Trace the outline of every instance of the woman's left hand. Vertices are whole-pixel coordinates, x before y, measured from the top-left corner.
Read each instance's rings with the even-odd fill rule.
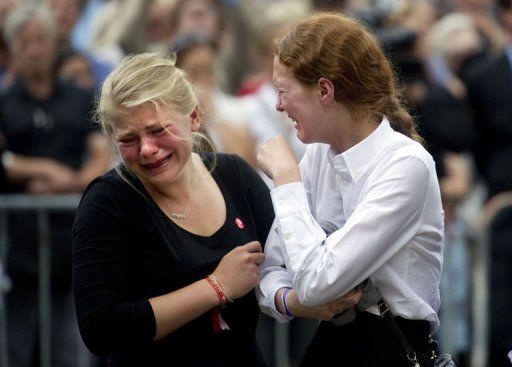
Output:
[[[301,181],[300,173],[295,155],[294,154],[286,140],[280,134],[262,145],[257,156],[258,163],[263,172],[273,180],[276,187],[288,183]]]
[[[345,310],[348,309],[354,308],[360,300],[362,296],[362,291],[361,287],[357,287],[344,295],[326,304],[314,306],[305,306],[300,303],[295,289],[292,289],[286,296],[286,301],[288,308],[295,316],[317,319],[325,321],[331,320],[331,319]],[[277,292],[276,297],[278,310],[283,313],[283,307],[281,299],[283,289]]]

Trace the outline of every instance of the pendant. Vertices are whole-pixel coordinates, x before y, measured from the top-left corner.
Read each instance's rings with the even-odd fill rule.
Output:
[[[179,219],[184,219],[186,218],[186,214],[184,213],[177,213],[171,212],[170,215],[172,218]]]

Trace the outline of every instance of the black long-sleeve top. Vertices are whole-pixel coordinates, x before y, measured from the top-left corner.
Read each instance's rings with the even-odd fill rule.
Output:
[[[156,320],[148,299],[174,291],[203,278],[214,270],[224,255],[237,246],[256,240],[264,244],[274,217],[269,191],[256,172],[237,156],[218,154],[216,166],[212,174],[224,197],[227,209],[227,216],[224,225],[210,237],[203,237],[186,231],[167,218],[137,179],[129,176],[126,182],[114,170],[92,182],[85,192],[77,212],[73,232],[73,255],[75,300],[80,331],[86,344],[93,353],[107,356],[111,366],[259,366],[264,364],[255,341],[255,330],[259,311],[253,290],[223,309],[222,316],[232,330],[214,334],[211,321],[211,310],[158,341],[153,341],[156,330]]]

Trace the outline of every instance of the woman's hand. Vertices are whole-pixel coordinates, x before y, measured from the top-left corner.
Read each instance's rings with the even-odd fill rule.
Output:
[[[28,191],[33,194],[47,194],[66,193],[73,192],[74,185],[77,179],[77,175],[75,171],[63,164],[62,164],[52,159],[41,158],[40,160],[38,169],[41,170],[41,174],[34,178],[28,181],[27,186]]]
[[[234,300],[243,296],[256,286],[259,281],[259,274],[260,266],[264,260],[264,256],[261,245],[258,241],[252,241],[242,246],[238,246],[225,255],[215,270],[213,274],[221,286],[228,297]]]
[[[155,315],[157,328],[154,339],[158,340],[219,305],[220,301],[215,287],[211,283],[201,279],[185,287],[169,293],[148,299]],[[264,259],[260,242],[254,241],[241,246],[236,247],[224,256],[213,273],[214,277],[223,290],[226,296],[233,300],[241,297],[253,289],[259,280],[259,268]]]
[[[286,140],[282,136],[278,135],[262,145],[257,156],[258,163],[260,167],[267,176],[273,180],[276,187],[288,183],[301,181],[300,173],[295,155],[294,154]]]
[[[302,317],[318,319],[325,321],[331,320],[336,315],[347,309],[353,308],[359,301],[362,295],[362,290],[360,286],[355,288],[344,295],[328,303],[321,305],[309,307],[302,305],[299,301],[296,291],[293,288],[286,296],[286,301],[289,311],[298,317]],[[284,307],[281,300],[283,288],[276,293],[275,301],[279,311],[284,314]]]

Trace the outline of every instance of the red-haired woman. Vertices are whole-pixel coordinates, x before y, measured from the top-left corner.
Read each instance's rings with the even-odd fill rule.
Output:
[[[443,213],[433,159],[422,146],[411,116],[401,105],[391,66],[374,37],[357,22],[340,14],[318,13],[296,25],[290,33],[276,41],[273,79],[279,92],[276,108],[294,119],[298,137],[309,146],[299,165],[282,137],[275,137],[263,146],[258,156],[261,167],[275,182],[272,198],[276,216],[275,227],[267,241],[266,254],[259,287],[260,305],[264,311],[282,320],[297,316],[316,317],[326,320],[332,315],[318,313],[318,305],[325,304],[350,291],[369,277],[379,290],[421,366],[430,366],[429,335],[438,328],[439,286],[442,265]],[[411,366],[400,341],[375,306],[357,312],[356,320],[339,327],[328,320],[321,323],[302,363],[306,366]]]

